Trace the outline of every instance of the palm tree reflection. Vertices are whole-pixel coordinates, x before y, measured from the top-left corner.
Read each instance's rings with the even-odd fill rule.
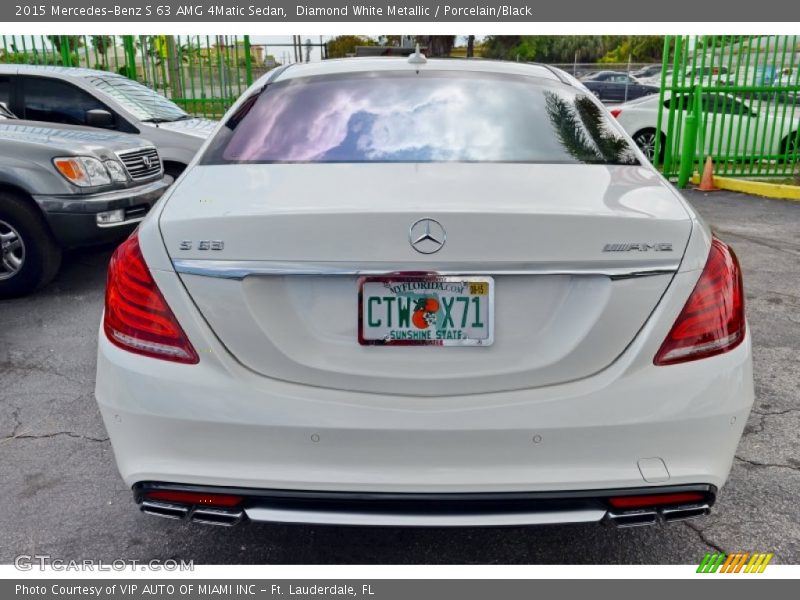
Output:
[[[635,165],[639,164],[628,143],[609,129],[601,108],[591,99],[583,95],[577,95],[572,102],[552,91],[545,91],[546,111],[562,147],[576,160],[585,163]]]

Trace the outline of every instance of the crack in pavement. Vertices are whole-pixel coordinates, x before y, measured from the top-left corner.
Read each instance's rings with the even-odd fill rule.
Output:
[[[800,255],[800,250],[796,250],[792,248],[788,248],[779,244],[778,242],[752,235],[740,233],[734,231],[716,228],[712,228],[716,232],[728,236],[738,237],[756,244],[762,245],[776,251],[788,254],[795,256]]]
[[[781,411],[767,412],[755,410],[755,409],[751,410],[752,413],[759,415],[763,417],[772,416],[778,416],[787,414],[792,412],[796,412],[800,411],[800,408],[792,408],[786,409]],[[762,427],[763,429],[763,422]]]
[[[711,548],[719,553],[728,554],[722,547],[710,540],[702,529],[696,526],[689,521],[685,521],[683,524],[691,530],[695,532],[703,544]]]
[[[3,443],[15,440],[24,439],[45,439],[60,436],[66,436],[75,439],[81,439],[93,442],[105,442],[109,441],[109,437],[100,438],[76,433],[68,431],[60,431],[58,432],[43,434],[31,434],[21,433],[0,438],[0,443]]]
[[[795,300],[800,301],[800,295],[794,294],[793,293],[777,291],[774,290],[770,292],[777,295],[783,296],[794,299]]]
[[[786,464],[776,463],[765,463],[746,459],[738,455],[735,455],[735,459],[739,460],[741,462],[751,465],[755,467],[768,468],[784,468],[796,471],[800,471],[800,466],[795,466]]]
[[[57,376],[77,385],[84,385],[88,382],[77,379],[53,369],[49,369],[35,365],[14,363],[14,362],[7,361],[5,362],[0,362],[0,372],[5,370],[16,371],[20,371],[34,373],[43,373]]]
[[[109,438],[98,438],[91,436],[87,436],[68,431],[61,431],[50,434],[39,434],[21,433],[20,430],[24,424],[20,417],[20,413],[22,409],[19,405],[8,402],[9,406],[13,409],[11,415],[14,421],[14,425],[10,434],[6,436],[0,437],[0,444],[17,439],[39,439],[64,435],[76,438],[82,438],[91,441],[108,441]],[[90,398],[92,394],[82,393],[72,398],[66,399],[61,399],[69,402],[74,402],[86,398]],[[38,419],[33,424],[28,426],[28,431],[42,422],[42,419]]]
[[[792,303],[800,303],[800,296],[791,293],[776,291],[778,290],[766,290],[767,293],[771,294],[785,297],[789,298],[795,302]]]

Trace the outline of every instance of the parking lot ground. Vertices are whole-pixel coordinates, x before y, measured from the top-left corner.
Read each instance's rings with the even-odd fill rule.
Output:
[[[96,339],[102,309],[105,268],[111,250],[92,250],[69,254],[57,282],[29,298],[0,302],[0,528],[0,563],[10,563],[18,554],[46,554],[59,560],[181,559],[204,563],[655,563],[695,564],[710,550],[775,552],[774,563],[800,563],[800,246],[800,204],[725,193],[686,192],[688,198],[738,254],[744,268],[749,324],[754,338],[756,401],[729,478],[711,517],[702,520],[622,530],[593,525],[492,529],[413,529],[251,525],[231,529],[196,526],[140,515],[116,470],[111,449],[93,397]]]

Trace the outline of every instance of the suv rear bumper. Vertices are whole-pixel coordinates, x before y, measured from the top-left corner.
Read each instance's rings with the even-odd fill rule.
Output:
[[[139,186],[106,192],[82,195],[39,195],[33,197],[42,210],[56,240],[62,247],[73,247],[93,245],[116,241],[125,237],[145,216],[170,185],[168,180],[163,178]],[[111,225],[98,226],[96,217],[98,213],[120,209],[125,211],[125,221]]]
[[[133,486],[134,499],[145,514],[205,524],[232,526],[248,520],[258,522],[369,526],[518,526],[563,523],[605,522],[620,527],[654,524],[661,520],[669,522],[707,515],[716,498],[717,488],[708,484],[601,490],[550,492],[474,493],[384,493],[273,490],[142,482]],[[164,492],[236,496],[240,498],[239,504],[225,507],[201,502],[165,500],[149,496]],[[630,509],[613,507],[614,499],[653,497],[653,503]],[[697,496],[690,500],[681,497],[691,495]]]

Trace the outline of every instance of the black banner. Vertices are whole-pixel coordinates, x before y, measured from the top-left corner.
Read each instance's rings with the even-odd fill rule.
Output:
[[[790,591],[796,592],[796,582],[791,580],[727,578],[698,578],[679,580],[431,580],[416,579],[300,580],[216,580],[206,579],[80,580],[74,579],[50,580],[0,581],[0,597],[5,599],[68,600],[338,600],[345,598],[367,600],[440,600],[455,598],[462,600],[558,598],[602,598],[609,595],[652,600],[701,597],[711,594],[731,600],[753,597],[757,594],[772,598],[795,597]]]
[[[756,4],[739,0],[700,3],[687,0],[674,0],[670,2],[644,2],[640,0],[604,0],[600,2],[569,2],[502,0],[498,2],[475,0],[451,0],[444,2],[421,0],[402,2],[367,0],[360,2],[348,2],[341,0],[308,0],[304,2],[281,0],[159,0],[143,3],[139,0],[55,0],[50,3],[22,2],[1,3],[0,17],[3,21],[34,22],[90,22],[94,21],[145,22],[173,21],[208,22],[442,22],[638,22],[744,22],[773,21],[788,22],[800,20],[800,4],[781,0],[762,0]]]

